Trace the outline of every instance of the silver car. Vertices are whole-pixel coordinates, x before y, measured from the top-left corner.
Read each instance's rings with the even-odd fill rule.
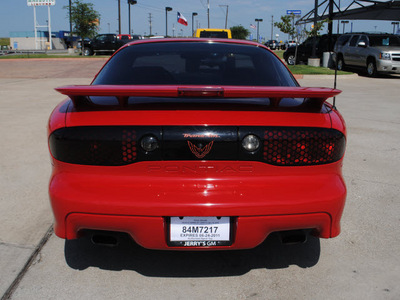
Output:
[[[379,73],[395,73],[400,74],[400,39],[397,35],[386,34],[354,33],[340,36],[335,45],[334,50],[336,54],[337,66],[338,70],[341,70],[348,66],[365,68],[369,76],[375,76]]]

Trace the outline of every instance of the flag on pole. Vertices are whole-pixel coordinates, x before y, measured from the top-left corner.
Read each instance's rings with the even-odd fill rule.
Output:
[[[256,29],[256,25],[250,24],[250,28],[255,29]]]
[[[177,12],[177,22],[185,26],[188,26],[188,23],[185,17],[179,12]]]

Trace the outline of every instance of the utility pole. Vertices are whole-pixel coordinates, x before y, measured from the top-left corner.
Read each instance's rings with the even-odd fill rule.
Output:
[[[272,14],[271,28],[271,40],[273,40],[273,33],[274,25],[273,20],[273,16]]]
[[[153,14],[149,13],[149,22],[150,32],[149,36],[152,36],[152,15]]]
[[[225,25],[225,29],[227,29],[228,15],[228,9],[229,5],[218,5],[221,7],[226,7],[226,14]]]
[[[209,0],[207,0],[207,10],[208,24],[208,28],[210,28],[210,4]]]

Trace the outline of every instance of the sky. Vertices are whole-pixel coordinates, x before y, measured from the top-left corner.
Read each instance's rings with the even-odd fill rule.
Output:
[[[137,4],[131,7],[131,24],[134,34],[146,35],[150,33],[150,25],[149,21],[151,13],[152,35],[166,35],[165,7],[173,7],[172,11],[168,12],[168,35],[182,36],[190,36],[192,25],[192,12],[198,13],[194,20],[194,27],[206,28],[208,24],[207,17],[207,1],[210,3],[210,28],[225,28],[226,6],[228,6],[228,27],[241,25],[250,30],[256,37],[256,30],[250,28],[250,24],[256,25],[255,18],[264,19],[259,24],[259,34],[266,39],[270,39],[272,33],[275,40],[277,33],[279,40],[288,40],[287,34],[283,34],[276,28],[271,33],[272,15],[274,22],[279,21],[280,17],[286,14],[287,9],[300,10],[303,15],[313,9],[314,0],[178,0],[137,0]],[[27,6],[27,0],[0,0],[0,37],[9,37],[11,31],[34,31],[34,25],[33,8]],[[83,2],[92,3],[101,16],[99,33],[118,32],[118,0],[82,0]],[[68,9],[63,8],[68,5],[69,0],[56,0],[56,5],[51,7],[50,11],[52,31],[69,30],[69,20],[67,16]],[[388,21],[352,21],[353,31],[378,31],[393,32],[393,25]],[[122,33],[128,33],[128,7],[127,0],[121,0],[121,21]],[[37,7],[37,25],[46,25],[48,18],[48,7]],[[190,26],[185,26],[177,23],[177,12],[181,13],[187,20]],[[341,0],[341,7],[347,6],[352,0]],[[351,22],[345,27],[345,31],[350,31]],[[334,34],[337,28],[337,21],[334,21]],[[326,26],[322,33],[326,33]],[[339,31],[343,30],[342,24]]]

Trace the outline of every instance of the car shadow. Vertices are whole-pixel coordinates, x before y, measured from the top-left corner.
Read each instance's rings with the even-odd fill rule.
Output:
[[[246,250],[222,251],[161,251],[145,249],[138,245],[127,235],[121,234],[118,245],[114,247],[101,246],[92,244],[89,237],[85,237],[75,240],[66,240],[64,251],[67,265],[73,269],[82,270],[91,267],[114,271],[131,270],[143,275],[151,277],[204,277],[235,276],[244,274],[254,269],[280,269],[287,268],[291,265],[296,265],[302,268],[310,268],[318,263],[320,255],[320,239],[309,235],[306,243],[291,245],[283,245],[277,234],[272,234],[260,245],[254,249]]]
[[[352,67],[346,66],[346,68],[342,71],[346,71],[356,73],[358,74],[358,76],[367,78],[386,79],[400,79],[400,76],[397,74],[382,74],[384,73],[378,74],[374,77],[369,76],[365,69],[365,68]]]

